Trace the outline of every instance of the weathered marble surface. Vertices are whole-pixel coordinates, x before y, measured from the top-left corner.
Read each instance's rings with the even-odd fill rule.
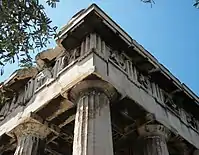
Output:
[[[18,141],[17,140],[17,144],[18,142],[16,150],[14,154],[15,155],[43,155],[44,153],[45,146],[45,142],[43,141],[46,141],[39,138],[40,137],[29,135],[25,135],[27,136],[20,137]]]
[[[57,46],[53,49],[48,49],[43,51],[36,55],[35,60],[36,58],[37,67],[41,70],[46,67],[47,67],[48,63],[54,59],[62,53],[64,49],[58,46]]]
[[[72,89],[72,93],[75,94],[76,101],[77,105],[77,111],[75,121],[74,135],[73,150],[73,155],[113,155],[112,131],[111,129],[110,106],[110,97],[115,96],[116,91],[112,88],[107,90],[102,88],[107,86],[109,87],[106,83],[98,80],[94,80],[92,81],[84,81],[77,85],[78,89],[76,88]],[[76,95],[79,94],[79,96]]]
[[[15,151],[14,155],[42,155],[44,154],[45,144],[45,138],[50,132],[50,131],[47,126],[41,124],[36,122],[30,121],[31,122],[26,122],[19,125],[13,130],[13,134],[15,134],[17,138],[17,147]]]
[[[178,107],[174,107],[174,109],[168,105],[167,98],[162,98],[161,91],[157,84],[151,83],[152,87],[153,85],[152,90],[144,87],[140,82],[133,79],[120,67],[114,61],[110,60],[108,61],[103,58],[97,54],[95,54],[94,57],[96,68],[96,75],[97,75],[107,81],[111,84],[124,96],[126,96],[135,101],[139,105],[147,111],[155,116],[155,119],[162,124],[163,124],[175,134],[182,136],[186,140],[197,148],[199,148],[199,133],[198,131],[199,123],[196,119],[192,119],[192,123],[188,122],[190,114],[183,109]],[[195,123],[195,127],[191,125]],[[171,100],[168,102],[173,103]]]
[[[167,129],[162,125],[144,125],[138,129],[140,136],[139,140],[141,145],[140,154],[145,155],[169,155],[167,144],[167,141],[169,137],[170,133],[168,129]]]
[[[78,47],[67,52],[56,59],[55,65],[51,68],[46,68],[36,76],[28,81],[24,89],[16,101],[6,105],[0,113],[3,113],[3,119],[8,118],[8,121],[3,123],[0,127],[0,135],[9,130],[14,126],[18,124],[18,122],[23,122],[23,119],[28,116],[31,111],[35,111],[43,106],[51,100],[51,99],[59,94],[68,90],[78,82],[93,73],[102,79],[108,81],[117,88],[117,89],[123,96],[127,96],[133,100],[149,112],[154,114],[157,120],[172,130],[176,131],[192,144],[199,148],[198,138],[199,136],[197,130],[199,127],[199,123],[184,110],[175,106],[171,96],[163,90],[154,82],[150,81],[150,77],[142,74],[133,63],[132,59],[123,52],[111,49],[97,34],[91,34],[86,37]],[[9,113],[12,113],[17,112],[17,117],[7,117]],[[54,56],[50,56],[49,60],[54,58]],[[17,107],[19,107],[19,111],[17,111]],[[20,103],[20,105],[15,103]]]

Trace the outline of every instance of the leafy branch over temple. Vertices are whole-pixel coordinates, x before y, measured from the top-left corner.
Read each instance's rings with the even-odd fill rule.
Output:
[[[0,3],[0,59],[0,63],[1,67],[5,66],[8,63],[13,63],[17,61],[21,67],[27,66],[31,66],[33,62],[32,60],[31,53],[46,47],[50,40],[55,36],[57,27],[51,25],[51,20],[45,12],[44,6],[38,2],[40,0],[2,0]],[[47,0],[46,2],[50,7],[56,7],[56,2],[59,2],[59,0]],[[1,74],[3,74],[3,70],[1,70]]]

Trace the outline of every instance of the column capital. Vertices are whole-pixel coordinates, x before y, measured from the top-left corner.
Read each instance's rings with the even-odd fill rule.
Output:
[[[118,94],[117,93],[116,89],[110,84],[108,82],[101,80],[85,80],[80,82],[72,88],[70,92],[70,98],[74,101],[81,97],[82,96],[88,93],[92,92],[92,93],[96,91],[96,93],[100,93],[101,92],[105,94],[109,99],[110,100],[112,101],[116,99]]]
[[[31,120],[27,122],[25,122],[23,123],[14,128],[15,129],[11,132],[19,138],[25,136],[33,136],[38,137],[42,139],[43,139],[50,133],[50,129],[46,126],[38,122]]]
[[[152,136],[157,136],[164,137],[166,141],[167,139],[168,141],[168,139],[170,136],[170,132],[165,126],[158,124],[146,124],[148,125],[144,125],[138,128],[138,132],[140,136],[148,137],[149,135],[149,137]]]

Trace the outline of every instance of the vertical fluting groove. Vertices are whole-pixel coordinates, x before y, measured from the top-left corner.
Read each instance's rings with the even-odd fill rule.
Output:
[[[26,137],[25,139],[25,137],[21,138],[24,140],[21,141],[20,148],[20,155],[22,155],[24,147]]]
[[[28,153],[27,150],[28,152],[28,147],[30,146],[27,146],[32,144],[28,144],[28,140],[30,139],[30,136],[26,136],[24,140],[24,142],[22,151],[21,155],[22,154],[24,155]]]
[[[80,106],[78,103],[77,108],[77,110],[75,118],[75,124],[79,124],[80,122],[80,116],[78,111],[80,111]],[[74,151],[78,151],[76,150],[78,149],[74,148],[78,146],[78,140],[79,136],[74,136],[73,147],[73,151],[76,153],[78,153]],[[76,133],[76,134],[80,132],[78,132],[79,128],[76,126],[74,129],[74,133]]]
[[[143,155],[169,155],[168,148],[167,150],[167,145],[165,139],[159,136],[148,136],[150,137],[145,137],[143,140]]]
[[[14,155],[20,154],[21,148],[21,146],[23,142],[23,137],[18,140],[18,145]]]
[[[18,146],[17,147],[14,155],[18,154],[16,153],[19,152],[20,148],[19,143],[20,143],[22,142],[18,141]]]
[[[82,99],[81,103],[82,107],[81,109],[82,113],[82,117],[81,122],[82,123],[80,133],[82,134],[80,135],[82,139],[80,142],[81,142],[80,146],[81,144],[81,154],[83,155],[84,153],[84,147],[85,149],[84,140],[85,137],[84,132],[85,124],[84,120],[85,116],[84,117],[85,109],[85,102],[84,104],[85,100],[85,98],[88,96],[84,96]]]
[[[95,118],[99,116],[100,114],[100,104],[99,103],[100,97],[97,93],[95,96],[96,100],[95,105],[96,105],[94,115],[95,113]],[[102,103],[103,103],[103,102],[102,101]]]
[[[93,134],[94,128],[95,130],[95,125],[93,120],[94,116],[94,109],[95,95],[91,95],[90,98],[89,105],[90,111],[88,113],[89,117],[88,115],[89,119],[88,117],[88,123],[90,123],[89,127],[88,128],[89,131],[88,132],[89,138],[88,136],[87,146],[90,145],[92,149],[93,148],[95,148],[94,147],[95,139],[94,141],[95,135]],[[94,154],[94,149],[92,150],[89,150],[88,148],[88,154]],[[88,144],[88,142],[89,141],[92,143]]]
[[[91,148],[94,155],[96,151],[95,146],[97,142],[97,136],[95,132],[95,131],[97,127],[96,121],[94,121],[96,118],[96,113],[97,103],[97,99],[98,99],[96,95],[94,95],[94,102],[93,106],[94,104],[93,118],[91,121],[93,122],[94,126],[94,130],[92,132],[94,138],[94,142],[92,148]]]
[[[19,140],[18,138],[18,143],[17,148],[14,155],[16,155],[20,154],[21,148],[21,146],[23,142],[23,138],[22,136]]]
[[[18,142],[16,151],[15,151],[14,155],[42,155],[43,153],[44,147],[40,145],[42,144],[41,140],[42,141],[39,137],[30,135],[22,135],[24,136],[20,137]]]
[[[84,146],[83,144],[84,148],[83,154],[86,155],[87,153],[87,147],[88,133],[88,117],[89,107],[90,99],[90,95],[88,96],[86,96],[84,100],[85,101],[84,106],[84,124],[83,128],[84,142]]]
[[[78,128],[79,126],[78,136],[79,140],[78,138],[78,149],[77,147],[78,151],[78,152],[82,152],[81,147],[82,143],[81,145],[82,141],[82,137],[83,139],[82,134],[83,121],[82,123],[83,117],[83,108],[84,96],[80,101],[79,105],[80,107],[79,112],[80,110],[80,120],[79,124]]]
[[[34,140],[34,137],[31,136],[28,138],[28,142],[27,142],[29,146],[28,153],[26,154],[32,154],[33,146],[34,145],[29,145],[32,143],[30,142]]]
[[[38,153],[38,151],[33,151],[36,149],[37,149],[38,146],[37,141],[40,140],[35,137],[31,137],[30,140],[30,144],[32,139],[33,143],[34,144],[30,147],[32,147],[32,149],[28,151],[32,154],[30,155],[36,155],[34,154]],[[35,153],[35,152],[36,152],[37,153]]]
[[[33,144],[34,148],[32,151],[33,151],[32,154],[34,155],[38,155],[39,153],[39,148],[38,150],[39,144],[39,139],[36,137],[34,137],[34,146]]]

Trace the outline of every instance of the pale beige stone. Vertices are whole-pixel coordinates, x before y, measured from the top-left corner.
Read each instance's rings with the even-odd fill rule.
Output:
[[[45,146],[44,145],[45,139],[44,139],[50,132],[50,130],[45,126],[39,123],[31,121],[32,122],[26,122],[16,127],[13,132],[16,135],[17,139],[17,147],[15,151],[14,155],[43,155],[44,153]]]
[[[50,62],[51,61],[61,54],[63,52],[63,48],[62,48],[58,46],[57,46],[53,49],[48,49],[43,51],[36,55],[35,59],[36,59],[37,66],[39,69],[43,69],[45,66],[47,62],[46,61]]]

